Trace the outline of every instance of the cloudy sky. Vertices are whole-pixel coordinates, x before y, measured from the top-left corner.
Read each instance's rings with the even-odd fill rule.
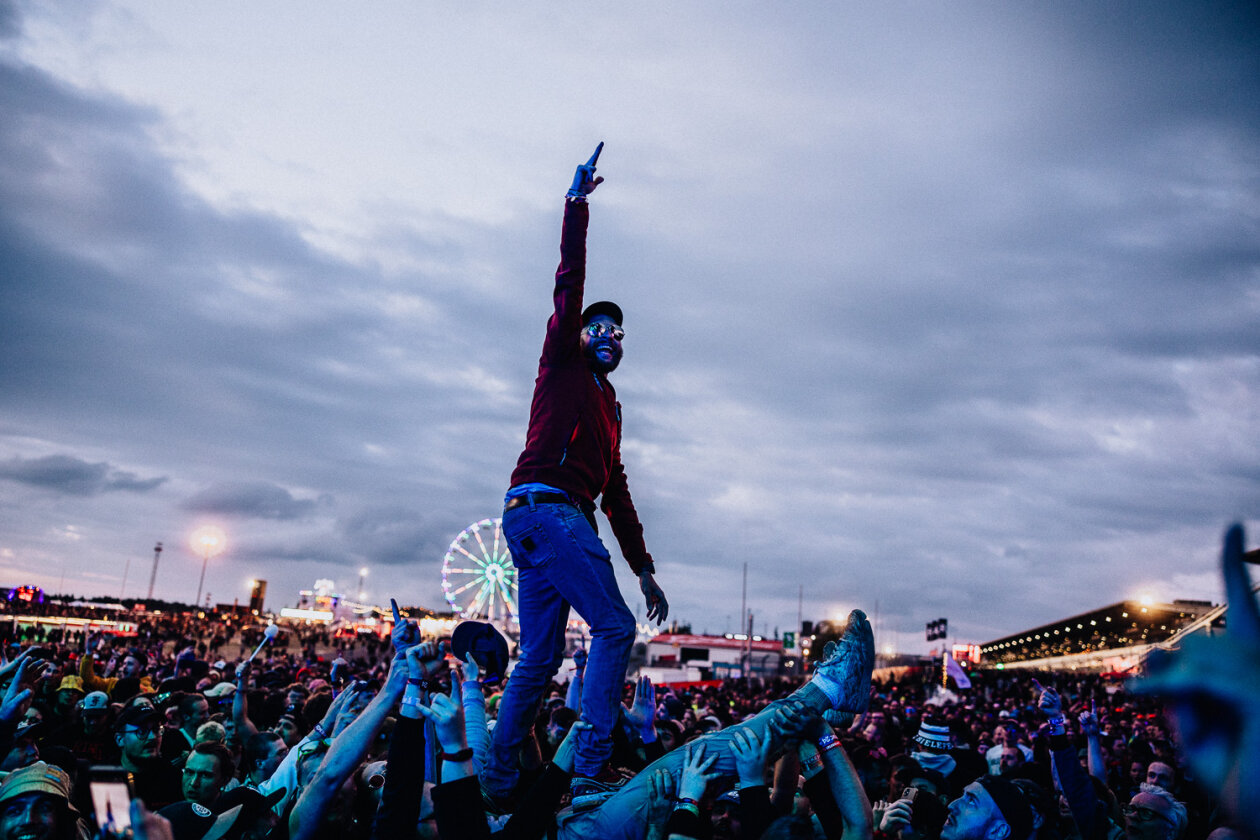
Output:
[[[711,633],[737,629],[743,563],[758,633],[794,625],[802,586],[807,620],[862,607],[877,619],[881,645],[919,651],[925,621],[946,615],[958,640],[979,642],[1138,594],[1219,599],[1215,554],[1226,522],[1260,520],[1260,17],[1252,3],[548,3],[309,3],[0,0],[0,582],[138,598],[146,590],[155,540],[166,543],[154,595],[192,601],[201,564],[188,535],[207,522],[227,531],[228,551],[211,561],[205,587],[217,602],[246,597],[249,577],[266,577],[273,608],[325,576],[351,592],[364,565],[370,598],[441,606],[441,557],[464,526],[496,515],[523,437],[557,252],[562,197],[575,166],[606,140],[592,211],[589,294],[624,304],[627,359],[614,377],[625,411],[624,461],[673,615]],[[641,598],[619,562],[626,598],[642,614]]]

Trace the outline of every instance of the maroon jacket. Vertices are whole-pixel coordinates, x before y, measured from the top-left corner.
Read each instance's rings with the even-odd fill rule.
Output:
[[[526,444],[511,478],[511,486],[538,482],[561,489],[575,499],[590,503],[602,495],[600,506],[607,516],[624,557],[637,575],[653,559],[647,552],[620,458],[621,408],[608,377],[592,371],[581,351],[580,345],[589,207],[583,202],[566,201],[560,259],[553,296],[555,309],[549,320],[533,396]]]

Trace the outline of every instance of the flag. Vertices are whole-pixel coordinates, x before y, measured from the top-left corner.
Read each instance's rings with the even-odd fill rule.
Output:
[[[944,653],[946,677],[953,678],[958,688],[963,689],[968,689],[972,686],[969,678],[962,668],[953,658],[949,653]]]

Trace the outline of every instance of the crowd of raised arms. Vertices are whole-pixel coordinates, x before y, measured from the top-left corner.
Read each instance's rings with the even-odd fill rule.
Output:
[[[474,655],[457,662],[446,640],[422,639],[414,621],[398,621],[390,638],[318,656],[314,642],[291,631],[248,663],[249,643],[265,638],[261,627],[248,627],[233,661],[216,654],[242,630],[170,617],[142,621],[139,634],[125,639],[70,631],[19,631],[15,623],[0,625],[6,636],[2,668],[0,840],[57,840],[131,833],[148,840],[441,838],[536,837],[773,838],[1045,840],[1179,840],[1248,836],[1247,824],[1221,810],[1221,797],[1191,773],[1160,699],[1131,692],[1122,678],[1015,670],[978,672],[970,690],[945,691],[931,673],[872,683],[869,623],[855,610],[847,633],[804,678],[740,679],[689,687],[654,686],[647,678],[625,682],[609,767],[626,781],[587,803],[570,802],[575,734],[587,728],[580,705],[584,652],[575,650],[575,667],[549,685],[518,757],[521,780],[507,801],[483,796],[476,780],[492,737],[504,681],[489,687]],[[93,780],[111,765],[129,772],[134,801],[108,806],[92,797]]]

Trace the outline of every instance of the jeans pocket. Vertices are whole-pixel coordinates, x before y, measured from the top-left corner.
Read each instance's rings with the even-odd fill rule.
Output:
[[[545,565],[557,555],[549,534],[540,522],[540,517],[524,508],[519,508],[514,511],[508,511],[503,518],[502,527],[515,567],[519,569],[536,567]]]

